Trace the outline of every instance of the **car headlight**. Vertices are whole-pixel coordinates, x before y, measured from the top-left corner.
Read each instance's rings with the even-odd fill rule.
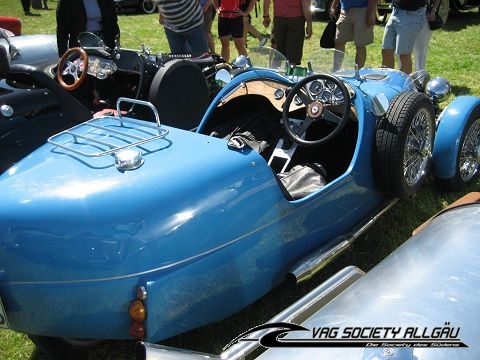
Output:
[[[435,102],[439,103],[445,101],[449,96],[451,92],[451,87],[449,81],[442,77],[436,77],[427,82],[425,89],[425,93]]]

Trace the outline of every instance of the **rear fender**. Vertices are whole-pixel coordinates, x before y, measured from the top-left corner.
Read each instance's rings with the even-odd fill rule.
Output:
[[[460,142],[463,131],[470,116],[476,107],[480,105],[480,98],[473,96],[459,96],[452,101],[442,112],[440,116],[433,151],[433,172],[436,177],[442,179],[449,179],[455,176],[457,158],[460,146]]]

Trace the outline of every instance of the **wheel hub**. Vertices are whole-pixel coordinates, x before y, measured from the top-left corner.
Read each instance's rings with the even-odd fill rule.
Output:
[[[322,115],[324,107],[323,103],[319,101],[313,101],[308,107],[307,112],[308,116],[312,118],[312,119],[316,119],[320,117]]]

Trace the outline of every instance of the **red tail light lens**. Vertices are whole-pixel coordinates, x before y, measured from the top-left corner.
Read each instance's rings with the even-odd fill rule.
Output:
[[[132,322],[130,326],[130,335],[135,338],[137,339],[141,339],[145,338],[145,328],[143,324],[139,322]]]

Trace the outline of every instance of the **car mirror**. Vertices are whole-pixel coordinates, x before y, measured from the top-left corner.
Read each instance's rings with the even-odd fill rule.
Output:
[[[223,86],[231,81],[231,75],[229,71],[225,69],[221,69],[219,70],[218,70],[215,76],[216,83],[220,85],[221,86]]]

